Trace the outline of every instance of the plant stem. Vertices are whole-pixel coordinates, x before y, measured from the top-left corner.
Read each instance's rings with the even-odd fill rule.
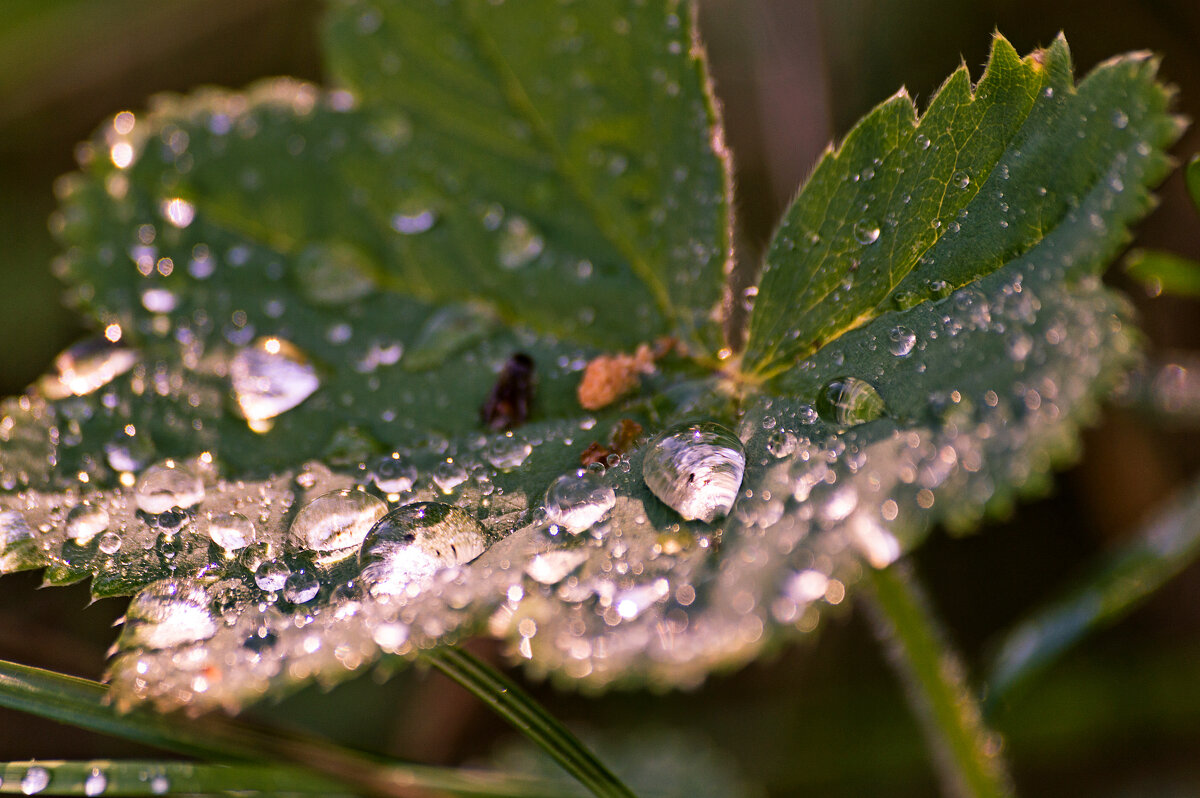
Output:
[[[875,635],[883,645],[889,660],[904,686],[909,703],[926,736],[945,795],[957,798],[1010,798],[1014,792],[1000,755],[1001,739],[983,725],[980,709],[967,683],[964,665],[947,644],[925,598],[907,566],[899,564],[886,569],[869,571],[871,605]]]
[[[452,647],[440,647],[423,653],[423,657],[435,668],[487,703],[493,710],[546,752],[570,774],[599,798],[635,798],[634,794],[573,734],[559,721],[507,676],[465,651]]]
[[[564,785],[482,771],[430,767],[385,761],[340,747],[332,742],[284,730],[262,727],[216,715],[192,719],[141,712],[119,714],[106,702],[107,687],[95,682],[0,660],[0,705],[74,726],[205,759],[283,763],[331,777],[360,793],[395,798],[427,798],[434,795],[532,797],[564,794]]]

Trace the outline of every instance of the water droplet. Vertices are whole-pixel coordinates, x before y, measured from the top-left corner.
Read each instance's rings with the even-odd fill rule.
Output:
[[[859,220],[854,226],[853,233],[856,240],[863,245],[869,245],[874,243],[879,239],[881,232],[879,225],[867,220]]]
[[[613,488],[601,481],[599,477],[589,471],[580,471],[558,477],[547,489],[543,504],[547,520],[572,534],[578,534],[591,528],[597,523],[615,506],[616,498]]]
[[[373,594],[397,594],[414,584],[418,585],[443,568],[467,563],[479,556],[486,548],[485,530],[471,515],[461,508],[439,502],[420,502],[399,507],[387,514],[372,528],[363,543],[359,555],[363,579]]]
[[[769,436],[766,445],[768,451],[774,458],[781,459],[789,456],[796,451],[798,444],[798,439],[796,435],[788,431],[781,430],[773,433]]]
[[[392,216],[391,223],[392,227],[396,232],[406,235],[413,235],[425,232],[431,229],[437,220],[436,212],[422,203],[409,201]]]
[[[209,608],[210,595],[203,586],[195,582],[184,580],[164,580],[150,585],[137,594],[127,609],[124,630],[122,637],[123,644],[153,649],[165,649],[206,640],[216,634],[218,623]]]
[[[205,489],[199,477],[188,468],[169,460],[149,467],[139,476],[134,491],[134,497],[138,508],[149,515],[157,516],[176,508],[185,510],[198,504],[204,499]]]
[[[289,342],[275,337],[259,338],[251,347],[240,350],[234,357],[230,365],[230,377],[235,397],[244,416],[255,431],[266,431],[263,422],[297,406],[318,389],[319,382],[315,369],[299,349]]]
[[[71,346],[56,357],[54,362],[55,373],[44,378],[39,384],[48,397],[57,399],[72,395],[79,396],[90,394],[132,368],[139,358],[135,352],[104,337],[83,341]]]
[[[469,477],[465,467],[450,458],[437,464],[434,468],[432,474],[432,480],[444,494],[450,494]]]
[[[503,471],[511,470],[521,466],[532,451],[532,445],[526,441],[507,436],[502,436],[491,441],[485,453],[485,457],[492,466]]]
[[[128,425],[126,430],[110,441],[104,444],[106,459],[111,468],[119,472],[134,472],[144,468],[154,455],[154,448],[147,434],[139,432],[130,435],[128,431],[134,431],[134,426]]]
[[[271,559],[263,562],[255,569],[254,576],[256,585],[265,592],[276,592],[282,590],[292,570],[282,561]]]
[[[918,134],[915,138],[915,140],[920,149],[925,150],[929,148],[931,144],[930,138],[924,134]]]
[[[498,254],[500,265],[507,269],[515,269],[525,265],[539,256],[544,249],[544,241],[530,223],[521,216],[512,216],[505,223],[498,246]]]
[[[819,415],[828,421],[843,426],[853,426],[875,420],[883,416],[886,408],[883,400],[874,386],[864,380],[853,377],[844,377],[828,382],[822,389],[817,400],[817,408]]]
[[[375,269],[368,255],[356,246],[341,242],[311,244],[300,253],[294,266],[298,289],[309,299],[318,304],[343,304],[368,296],[376,288]]]
[[[959,170],[954,173],[951,178],[951,184],[960,189],[966,189],[970,183],[970,176],[964,171]]]
[[[102,553],[110,555],[114,554],[121,548],[122,540],[120,534],[114,531],[109,531],[101,534],[98,544],[98,548]]]
[[[107,779],[103,772],[97,768],[93,768],[85,779],[83,787],[85,795],[92,797],[99,796],[103,794],[107,787]]]
[[[195,218],[195,206],[190,202],[181,198],[172,198],[163,200],[160,207],[161,214],[171,225],[177,228],[187,228]]]
[[[20,790],[26,795],[33,795],[39,793],[49,785],[51,780],[51,775],[48,770],[39,766],[31,766],[26,771],[20,782]]]
[[[226,552],[230,552],[242,549],[255,541],[256,537],[256,531],[253,523],[244,515],[234,512],[216,514],[209,519],[207,531],[211,539]]]
[[[284,599],[293,604],[302,604],[310,601],[317,596],[320,590],[320,582],[317,576],[306,568],[300,568],[288,575],[282,587],[282,594]]]
[[[167,793],[170,789],[170,781],[165,775],[159,774],[151,778],[150,783],[151,792],[156,795],[162,795]]]
[[[106,531],[110,523],[110,517],[108,511],[103,507],[85,502],[72,508],[67,515],[65,525],[67,535],[79,546],[86,546],[97,535]]]
[[[303,507],[296,516],[289,530],[290,538],[302,547],[319,552],[338,552],[359,546],[370,529],[387,511],[387,504],[379,498],[358,490],[344,489],[322,495]]]
[[[418,476],[418,469],[408,461],[397,454],[378,459],[371,469],[371,476],[372,480],[379,490],[387,494],[403,494],[412,490]]]
[[[740,441],[731,431],[711,421],[684,426],[662,434],[651,443],[643,464],[643,478],[647,486],[656,496],[687,520],[699,519],[708,523],[728,514],[737,498],[745,468],[745,453]]]
[[[1129,122],[1129,118],[1127,114],[1120,110],[1115,110],[1112,115],[1112,124],[1118,129],[1122,129],[1126,128]]]
[[[912,330],[902,325],[898,325],[890,329],[888,334],[889,340],[889,350],[894,356],[901,357],[909,355],[913,350],[916,343],[916,335]]]

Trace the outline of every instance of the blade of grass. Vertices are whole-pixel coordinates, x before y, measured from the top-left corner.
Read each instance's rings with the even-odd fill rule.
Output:
[[[259,764],[196,764],[185,762],[158,760],[131,760],[125,761],[96,760],[92,761],[31,761],[0,764],[0,794],[24,794],[35,785],[45,783],[39,794],[66,796],[86,795],[123,796],[163,795],[167,791],[195,796],[226,795],[232,790],[250,790],[269,793],[284,792],[299,795],[350,796],[355,795],[336,782],[321,779],[295,769]]]
[[[1085,574],[1006,634],[993,657],[988,679],[987,710],[991,713],[1001,701],[1011,696],[1015,688],[1046,668],[1087,635],[1120,619],[1200,557],[1200,482],[1196,482],[1124,545],[1100,558]]]
[[[947,644],[923,594],[906,566],[900,564],[883,570],[871,570],[869,598],[874,630],[904,686],[909,703],[924,731],[945,794],[962,798],[1001,798],[1014,795],[1000,755],[1000,738],[984,726],[979,708],[967,683],[964,666]]]
[[[569,730],[507,676],[462,649],[451,647],[441,647],[424,652],[423,656],[433,667],[487,703],[493,710],[546,752],[564,769],[599,798],[634,798],[634,794]]]
[[[304,770],[328,776],[358,792],[403,798],[422,798],[433,795],[485,796],[535,798],[564,795],[569,785],[488,772],[430,767],[385,761],[342,748],[329,741],[213,715],[193,719],[139,712],[120,714],[106,703],[107,688],[100,683],[0,660],[0,705],[85,729],[200,758],[225,759],[250,763],[287,763],[300,778],[311,778]]]

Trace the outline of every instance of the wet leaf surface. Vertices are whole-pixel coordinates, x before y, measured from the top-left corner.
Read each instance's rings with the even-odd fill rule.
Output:
[[[0,570],[43,568],[50,585],[89,579],[96,596],[134,594],[109,671],[117,704],[230,710],[312,680],[330,684],[373,664],[481,633],[505,640],[513,657],[566,682],[687,685],[753,658],[777,637],[809,633],[869,567],[886,567],[939,522],[961,530],[1046,484],[1052,467],[1074,455],[1077,429],[1134,359],[1137,339],[1123,301],[1098,279],[1167,167],[1162,150],[1179,131],[1149,60],[1138,54],[1105,63],[1075,89],[1064,42],[1021,61],[1002,38],[973,100],[965,70],[952,77],[917,127],[906,97],[882,105],[820,166],[790,212],[770,253],[745,356],[718,373],[704,368],[717,343],[710,315],[727,246],[723,172],[686,9],[660,1],[617,12],[616,4],[496,6],[464,1],[434,6],[337,4],[327,32],[336,75],[350,88],[328,92],[283,79],[237,94],[209,90],[163,101],[150,115],[119,114],[92,142],[83,172],[61,183],[62,272],[108,342],[80,349],[27,395],[6,401],[0,429]],[[595,413],[581,409],[576,388],[600,352],[632,351],[666,332],[684,338],[692,358],[666,347],[633,374],[632,391]],[[533,361],[536,378],[516,387],[510,370],[517,352]],[[591,61],[599,43],[617,55],[609,75]]]

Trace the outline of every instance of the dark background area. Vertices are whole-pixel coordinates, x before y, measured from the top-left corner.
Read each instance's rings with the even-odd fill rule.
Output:
[[[1180,89],[1179,112],[1200,118],[1200,4],[1196,0],[1012,2],[702,0],[702,22],[736,160],[741,260],[752,265],[782,211],[826,144],[903,84],[923,104],[960,61],[978,78],[995,29],[1025,52],[1066,31],[1080,76],[1103,58],[1136,48],[1163,55],[1163,76]],[[4,0],[0,18],[0,392],[17,394],[84,330],[58,300],[61,289],[48,270],[57,250],[47,230],[55,177],[73,169],[73,146],[115,111],[144,108],[151,94],[212,84],[238,87],[259,77],[282,74],[322,79],[316,31],[321,6],[312,0],[107,0]],[[739,672],[715,677],[694,694],[581,696],[534,687],[558,716],[583,728],[616,733],[635,727],[681,727],[729,754],[742,772],[777,796],[931,795],[935,783],[915,724],[859,613],[851,607],[809,642]],[[1002,709],[997,717],[1022,796],[1200,795],[1200,569],[1192,568],[1118,626],[1095,635]],[[1122,537],[1196,471],[1197,435],[1160,427],[1129,411],[1111,411],[1087,437],[1083,463],[1058,479],[1056,493],[963,540],[937,535],[918,552],[915,564],[953,638],[976,673],[999,634]],[[259,714],[319,729],[341,740],[434,764],[479,759],[510,732],[481,705],[439,676],[407,671],[383,685],[364,677],[326,696],[311,690]],[[86,586],[38,591],[39,575],[23,574],[0,579],[0,657],[98,678],[123,603],[112,599],[88,606]],[[13,713],[0,712],[0,760],[152,755],[131,745]],[[1138,230],[1138,243],[1200,257],[1200,220],[1176,174],[1160,190],[1162,205]],[[1133,289],[1151,353],[1200,348],[1200,307],[1193,301],[1149,298]],[[1191,129],[1175,151],[1182,161],[1200,148],[1200,133]],[[1115,268],[1110,280],[1133,290]]]

